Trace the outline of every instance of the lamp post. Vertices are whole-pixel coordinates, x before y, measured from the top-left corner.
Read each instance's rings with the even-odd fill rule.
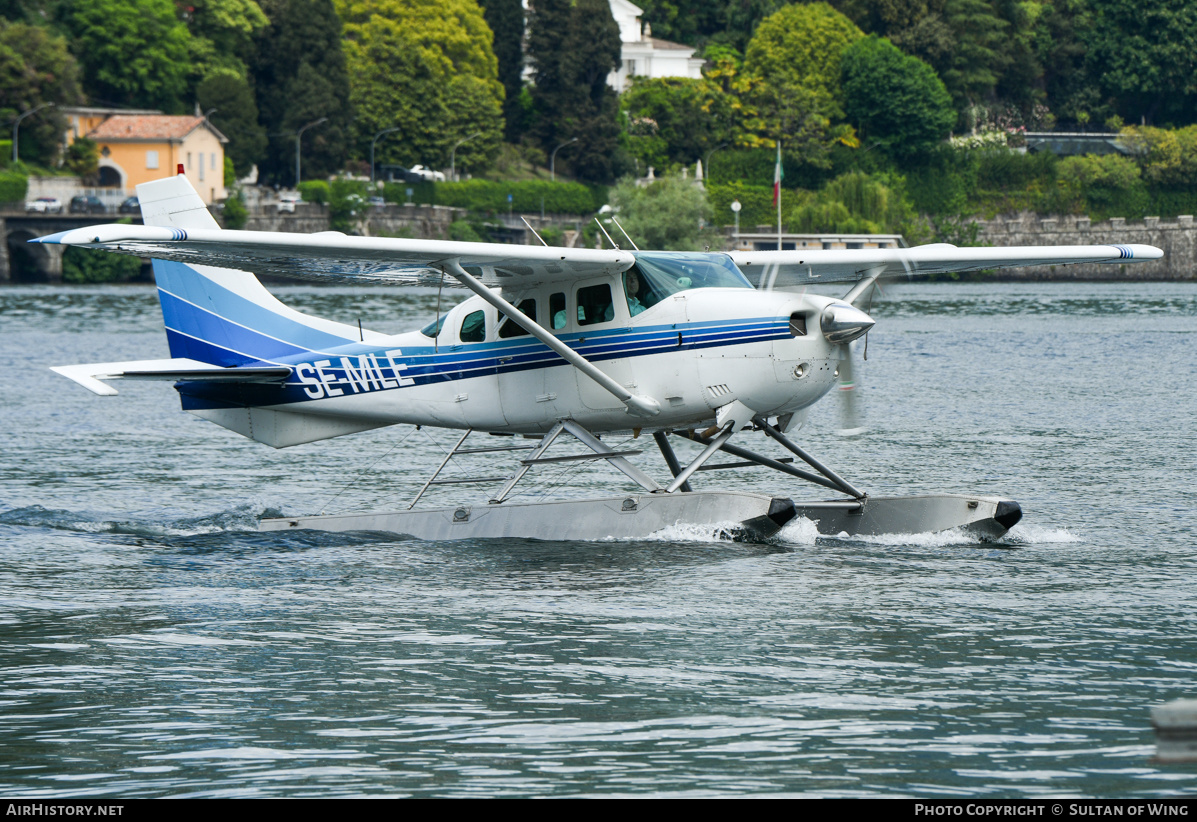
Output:
[[[450,178],[452,181],[456,181],[455,165],[455,155],[456,149],[466,142],[480,136],[481,132],[475,132],[475,133],[458,141],[453,147],[451,151],[451,171]]]
[[[710,160],[714,153],[728,146],[728,143],[724,143],[712,149],[707,153],[703,167],[704,172],[709,180],[711,176]]]
[[[579,138],[575,137],[555,147],[551,155],[550,172],[551,170],[551,181],[555,181],[555,157],[558,150],[563,147],[572,143],[577,142]]]
[[[375,134],[371,143],[370,157],[371,175],[370,180],[373,185],[375,178],[375,146],[377,141],[386,134],[400,130],[400,127],[393,127],[381,131]]]
[[[742,206],[738,200],[735,200],[729,205],[734,215],[735,225],[734,234],[737,244],[740,231],[739,230],[739,216]]]
[[[296,188],[298,191],[298,186],[301,180],[301,144],[302,134],[308,129],[328,121],[328,117],[323,117],[315,121],[311,122],[300,128],[296,134],[296,165],[295,182]]]
[[[13,136],[12,161],[14,165],[18,162],[18,153],[19,127],[22,120],[31,115],[45,108],[54,106],[54,103],[45,103],[34,108],[21,113],[14,122],[13,131]]]

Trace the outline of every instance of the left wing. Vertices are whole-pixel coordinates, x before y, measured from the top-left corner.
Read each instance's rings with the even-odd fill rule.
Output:
[[[623,272],[633,264],[634,256],[627,251],[525,246],[518,245],[387,238],[353,237],[333,231],[308,234],[107,224],[65,231],[32,242],[82,246],[143,257],[309,279],[341,279],[438,284],[445,266],[454,261],[490,287],[533,286],[541,283]],[[458,282],[446,276],[444,284],[456,286]]]

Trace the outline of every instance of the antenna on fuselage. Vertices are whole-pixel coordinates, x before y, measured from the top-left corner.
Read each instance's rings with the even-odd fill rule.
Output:
[[[548,243],[540,236],[525,217],[521,214],[521,219],[527,227],[540,242],[546,247],[548,247]]]
[[[635,251],[639,251],[638,247],[630,237],[626,231],[616,218],[612,216],[612,220],[631,245]]]
[[[614,241],[606,230],[603,226],[601,221],[597,215],[596,215],[594,219],[600,230],[606,236],[608,240],[615,249],[619,250],[618,244]]]

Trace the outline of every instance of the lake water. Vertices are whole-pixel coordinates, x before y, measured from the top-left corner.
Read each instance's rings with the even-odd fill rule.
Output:
[[[797,439],[855,484],[877,495],[920,491],[1000,494],[1021,501],[1026,517],[999,546],[944,535],[860,540],[819,538],[801,521],[767,544],[726,543],[686,527],[641,542],[416,542],[381,534],[255,533],[258,516],[405,506],[456,434],[398,427],[276,452],[183,413],[169,384],[117,383],[121,396],[99,398],[47,370],[51,365],[167,356],[155,296],[149,287],[0,288],[0,795],[33,797],[298,796],[684,796],[1161,797],[1197,791],[1197,765],[1154,764],[1150,706],[1197,693],[1197,521],[1194,514],[1197,285],[937,283],[887,287],[859,374],[868,434],[851,440],[837,437],[836,396],[818,406]],[[294,307],[389,332],[431,321],[435,291],[276,288]],[[586,493],[623,487],[621,474],[574,467],[544,472],[528,493]],[[704,473],[698,481],[819,499],[824,495],[768,471]],[[763,440],[743,434],[740,443],[774,454]],[[434,498],[445,503],[479,493],[465,489]],[[667,472],[657,456],[644,463],[658,478]]]

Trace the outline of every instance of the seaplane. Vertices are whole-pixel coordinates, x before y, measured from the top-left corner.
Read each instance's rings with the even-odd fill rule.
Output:
[[[1144,245],[959,248],[945,243],[893,249],[666,252],[621,248],[568,248],[351,236],[331,231],[307,234],[222,230],[181,173],[136,187],[145,225],[108,224],[69,230],[33,241],[151,258],[171,357],[167,359],[67,365],[52,369],[98,395],[116,395],[110,381],[125,379],[172,381],[185,411],[270,447],[284,448],[393,425],[454,429],[462,434],[405,510],[262,518],[260,530],[384,531],[430,540],[520,537],[549,540],[637,539],[676,525],[709,525],[736,539],[766,540],[799,516],[827,535],[911,534],[955,529],[982,539],[1000,539],[1023,515],[1017,502],[1004,498],[943,493],[893,497],[871,496],[794,441],[809,408],[832,391],[851,366],[850,345],[875,326],[863,302],[882,278],[1022,266],[1088,263],[1134,264],[1162,258],[1162,250]],[[276,299],[256,277],[266,274],[334,283],[419,284],[438,288],[437,317],[422,329],[391,335],[298,312]],[[537,468],[576,460],[605,461],[631,490],[599,497],[522,501],[512,490]],[[762,467],[818,488],[821,499],[795,501],[787,490],[774,494],[694,487],[699,470]],[[467,481],[487,489],[475,502],[438,507],[419,504],[431,487]],[[652,477],[632,459],[644,451],[612,448],[606,441],[652,438],[672,476]],[[491,476],[445,478],[445,465],[467,453],[513,463]],[[474,295],[441,313],[441,289],[466,288]],[[773,457],[743,445],[753,435],[774,441],[786,455]],[[699,444],[701,450],[683,466],[673,446],[680,438]],[[842,298],[815,294],[809,285],[848,289]],[[736,458],[735,463],[710,463],[717,453]]]

